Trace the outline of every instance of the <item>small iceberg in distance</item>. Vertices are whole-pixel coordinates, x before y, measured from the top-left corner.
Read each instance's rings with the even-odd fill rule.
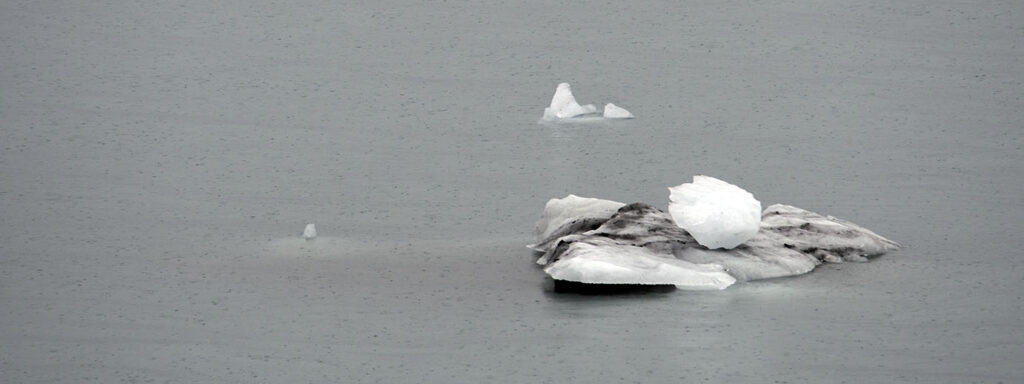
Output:
[[[544,109],[543,120],[552,121],[563,119],[567,119],[597,113],[597,108],[593,104],[581,105],[576,101],[574,96],[568,83],[560,83],[557,87],[549,107]]]
[[[636,117],[631,112],[612,103],[608,103],[604,106],[603,111],[599,111],[593,104],[580,105],[576,100],[571,90],[570,84],[566,83],[561,83],[557,86],[549,107],[545,108],[540,122],[592,122],[613,119],[631,119]]]
[[[303,231],[302,236],[304,239],[309,240],[315,239],[317,236],[317,231],[315,225],[316,224],[311,223],[306,225]]]
[[[612,103],[609,103],[605,105],[603,113],[603,117],[609,119],[630,119],[635,117],[632,113],[627,110]]]

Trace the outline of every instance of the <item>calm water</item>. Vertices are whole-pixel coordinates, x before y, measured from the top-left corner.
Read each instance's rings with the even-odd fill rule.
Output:
[[[380,382],[384,383],[585,382],[1024,382],[1024,236],[1024,7],[1017,1],[997,1],[974,5],[950,1],[604,3],[564,5],[533,3],[497,5],[306,2],[186,2],[158,5],[111,1],[82,4],[31,2],[0,4],[0,376],[11,382]],[[828,265],[804,276],[743,284],[718,292],[676,292],[606,297],[555,294],[525,247],[545,201],[570,193],[666,207],[669,187],[696,174],[709,174],[745,187],[765,204],[784,203],[848,219],[904,244],[904,249],[866,264]],[[580,103],[617,103],[639,116],[632,121],[556,126],[536,124],[557,83],[570,81]],[[321,237],[309,244],[296,238],[306,223],[317,222]]]

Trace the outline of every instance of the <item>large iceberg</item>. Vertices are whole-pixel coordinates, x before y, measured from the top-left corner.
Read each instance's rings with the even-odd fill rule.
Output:
[[[597,108],[593,104],[581,105],[576,101],[572,93],[569,83],[560,83],[557,87],[549,107],[544,109],[543,120],[555,120],[571,118],[585,115],[597,113]]]
[[[761,220],[761,204],[748,192],[734,185],[712,177],[699,175],[693,177],[693,182],[669,188],[670,192],[669,212],[676,224],[690,233],[700,244],[712,249],[717,248],[731,249],[752,238],[758,231]]]
[[[747,241],[733,249],[710,249],[698,243],[691,234],[676,225],[670,215],[647,204],[637,203],[622,206],[609,216],[603,217],[611,203],[595,209],[594,201],[567,198],[551,200],[545,209],[544,218],[577,218],[567,220],[541,220],[548,224],[560,222],[556,230],[537,231],[536,243],[530,246],[540,255],[537,261],[554,280],[593,284],[671,284],[683,289],[723,289],[735,282],[804,274],[824,262],[860,261],[900,248],[898,244],[852,223],[787,205],[773,205],[765,209],[759,231]],[[587,225],[577,225],[585,220]]]

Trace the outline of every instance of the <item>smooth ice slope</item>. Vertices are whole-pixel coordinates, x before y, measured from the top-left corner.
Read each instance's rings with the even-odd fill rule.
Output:
[[[736,186],[712,177],[699,175],[693,177],[693,182],[670,188],[670,199],[669,212],[678,226],[686,230],[702,245],[711,249],[720,248],[731,249],[750,239],[758,232],[761,216],[761,204],[748,192]]]
[[[679,288],[695,290],[714,289],[725,289],[737,280],[725,272],[722,266],[714,264],[697,264],[654,252],[645,248],[621,244],[605,238],[586,242],[573,242],[561,256],[558,262],[548,265],[545,270],[553,279],[595,284],[675,285]]]
[[[627,110],[612,103],[609,103],[605,105],[603,112],[603,117],[611,119],[627,119],[636,117],[632,113]]]
[[[544,109],[543,120],[554,120],[570,118],[590,114],[597,113],[597,108],[593,104],[581,105],[577,103],[571,91],[571,86],[567,83],[560,83],[557,87],[549,107]]]

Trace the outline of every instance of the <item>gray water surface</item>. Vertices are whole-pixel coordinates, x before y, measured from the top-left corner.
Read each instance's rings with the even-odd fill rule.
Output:
[[[525,3],[492,4],[375,2],[371,5],[334,2],[203,1],[147,4],[116,0],[89,2],[0,2],[0,381],[16,383],[210,382],[555,383],[588,382],[848,382],[1024,382],[1024,76],[1024,4],[1018,1],[848,1]],[[765,204],[784,203],[848,219],[904,244],[905,249],[864,264],[826,265],[805,276],[734,285],[725,291],[592,296],[556,294],[526,247],[545,201],[570,194],[667,206],[668,188],[696,174],[708,174],[745,187]],[[558,82],[570,82],[580,103],[615,103],[635,113],[636,120],[576,125],[537,124]],[[317,223],[321,237],[310,243],[297,238],[306,223]]]

